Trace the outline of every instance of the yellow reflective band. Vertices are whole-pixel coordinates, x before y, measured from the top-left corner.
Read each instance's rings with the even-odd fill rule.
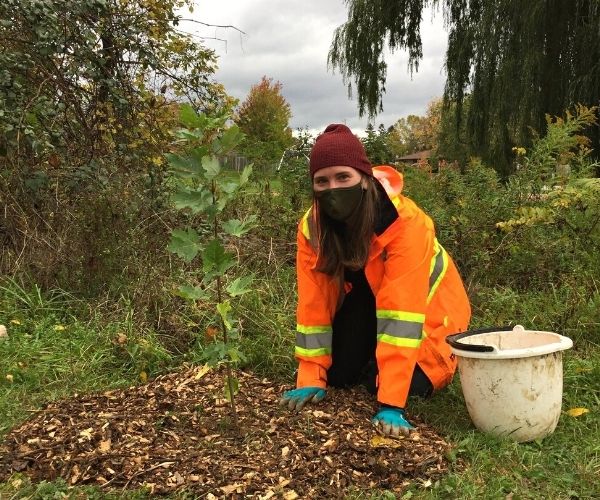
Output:
[[[314,357],[324,355],[331,355],[331,348],[308,349],[296,346],[295,349],[295,353],[302,356],[309,357]]]
[[[332,329],[331,325],[327,325],[311,326],[297,324],[296,329],[298,332],[306,334],[332,333]]]
[[[412,339],[402,338],[396,337],[382,333],[383,334],[378,334],[377,338],[378,342],[389,344],[399,347],[417,348],[422,344],[422,339]]]
[[[302,224],[302,232],[304,236],[308,239],[310,239],[310,234],[308,221],[306,215],[303,219]]]
[[[430,285],[430,291],[428,295],[427,302],[428,304],[432,298],[444,277],[447,271],[449,262],[448,261],[448,255],[443,247],[440,246],[442,262],[442,268],[432,285]],[[435,262],[435,257],[432,261]]]
[[[434,256],[431,261],[430,266],[430,270],[429,272],[430,278],[433,274],[434,270],[441,247],[437,239],[438,238],[434,239],[434,248],[435,252]]]
[[[308,240],[310,240],[310,224],[309,219],[312,215],[312,207],[307,210],[302,219],[301,224],[301,230],[303,234],[307,239]]]
[[[377,310],[376,315],[377,319],[391,319],[417,323],[421,323],[421,324],[425,322],[425,314],[421,313],[410,312],[393,310]]]

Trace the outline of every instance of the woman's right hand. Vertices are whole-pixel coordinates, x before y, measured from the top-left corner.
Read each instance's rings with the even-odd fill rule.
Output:
[[[286,406],[291,410],[295,410],[297,411],[301,409],[309,402],[317,403],[324,399],[326,395],[326,389],[317,387],[304,387],[284,392],[280,402],[280,406]]]

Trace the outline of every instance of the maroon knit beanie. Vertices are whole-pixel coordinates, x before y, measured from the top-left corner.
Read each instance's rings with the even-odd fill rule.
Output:
[[[310,157],[310,174],[312,178],[319,169],[332,166],[350,166],[370,176],[372,175],[372,167],[366,155],[365,149],[360,141],[345,124],[332,124],[327,127],[323,133],[318,136],[312,149]]]

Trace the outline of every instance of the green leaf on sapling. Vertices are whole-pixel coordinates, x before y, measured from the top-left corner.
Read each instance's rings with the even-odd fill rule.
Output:
[[[175,208],[180,209],[189,208],[194,214],[205,210],[212,202],[211,192],[203,188],[197,190],[182,190],[174,194],[172,198]]]
[[[226,289],[230,296],[235,297],[249,292],[253,289],[248,286],[252,283],[255,275],[247,275],[249,276],[240,277],[236,279],[227,286]]]
[[[237,219],[232,219],[227,221],[222,224],[223,230],[228,234],[234,236],[239,237],[246,233],[254,227],[254,223],[256,220],[256,216],[253,215],[249,217],[244,221],[241,221]]]
[[[177,170],[189,170],[189,160],[177,154],[171,153],[166,153],[164,155],[168,162],[170,166]]]
[[[189,130],[184,128],[176,130],[174,134],[176,138],[189,141],[196,141],[202,138],[204,134],[202,130]]]
[[[202,159],[202,166],[205,172],[205,175],[208,180],[212,180],[220,173],[221,169],[220,164],[217,158],[213,156],[204,156]]]
[[[202,251],[203,269],[204,273],[210,273],[214,272],[218,275],[222,275],[226,270],[233,266],[236,262],[233,254],[226,252],[220,240],[214,239],[207,244]]]
[[[168,247],[168,250],[182,258],[187,262],[191,262],[200,250],[199,237],[197,233],[194,229],[189,228],[185,230],[179,229],[172,230],[171,237]]]
[[[230,195],[234,193],[239,187],[240,186],[238,182],[233,180],[228,180],[227,182],[223,182],[219,183],[219,187],[223,192],[228,194]]]
[[[240,143],[244,136],[237,125],[233,125],[223,132],[221,136],[213,141],[212,146],[215,153],[223,155],[231,151]]]
[[[217,309],[224,323],[227,330],[230,330],[232,326],[231,322],[229,318],[229,314],[232,308],[229,300],[225,301],[217,304]]]
[[[230,345],[228,349],[227,350],[227,356],[231,362],[235,363],[244,362],[247,360],[246,356],[236,347]]]
[[[205,298],[208,296],[208,293],[202,288],[190,285],[181,285],[175,292],[175,294],[185,299],[190,300],[197,300]]]
[[[239,179],[239,185],[241,186],[248,182],[249,178],[252,173],[252,164],[250,164],[245,167],[241,173]]]
[[[203,171],[201,167],[201,163],[194,157],[186,157],[179,155],[170,153],[166,153],[165,155],[172,171],[182,177],[190,178],[202,174]]]
[[[206,123],[206,118],[201,115],[197,114],[193,107],[189,103],[185,103],[180,106],[180,112],[179,119],[182,124],[189,128],[202,128]]]

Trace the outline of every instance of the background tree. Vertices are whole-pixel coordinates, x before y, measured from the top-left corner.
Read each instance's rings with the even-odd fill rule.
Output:
[[[260,82],[252,87],[246,99],[238,109],[235,121],[246,136],[240,149],[256,166],[264,169],[270,166],[276,165],[285,149],[293,143],[292,132],[289,126],[289,121],[291,117],[291,108],[281,93],[282,87],[281,82],[275,82],[264,75]]]
[[[388,143],[390,148],[397,156],[401,156],[421,151],[432,150],[437,154],[442,121],[442,111],[443,103],[441,99],[434,99],[428,104],[425,116],[411,115],[399,119],[390,129],[388,133]]]
[[[0,220],[0,274],[26,273],[41,286],[59,286],[91,295],[122,286],[124,269],[134,282],[139,277],[136,295],[141,305],[160,296],[159,262],[163,257],[165,226],[155,214],[166,206],[168,190],[163,152],[171,142],[170,131],[176,121],[179,101],[190,101],[196,109],[209,110],[231,106],[231,100],[212,76],[216,68],[215,54],[194,38],[178,30],[179,10],[187,3],[181,0],[83,0],[75,3],[62,0],[4,0],[0,5],[0,204],[3,208]]]
[[[391,50],[404,49],[408,51],[410,72],[417,70],[422,54],[420,27],[423,8],[442,4],[449,35],[446,63],[447,78],[444,102],[457,104],[457,118],[462,116],[461,108],[466,95],[472,95],[467,115],[467,138],[471,152],[481,156],[505,176],[511,169],[512,146],[531,143],[531,128],[540,131],[546,130],[546,113],[557,115],[578,102],[594,106],[600,99],[600,37],[598,31],[600,24],[600,3],[583,0],[575,0],[571,2],[536,0],[524,3],[511,0],[496,0],[484,2],[477,0],[395,0],[347,0],[349,10],[348,21],[335,30],[328,63],[341,70],[346,79],[353,78],[358,95],[359,111],[372,116],[382,109],[382,95],[385,90],[387,67],[383,53],[386,43]],[[598,126],[592,133],[594,148],[600,146]]]
[[[377,165],[386,164],[393,161],[392,153],[388,145],[388,132],[381,123],[376,131],[372,123],[368,123],[366,130],[366,136],[361,139],[369,159],[373,165]]]

